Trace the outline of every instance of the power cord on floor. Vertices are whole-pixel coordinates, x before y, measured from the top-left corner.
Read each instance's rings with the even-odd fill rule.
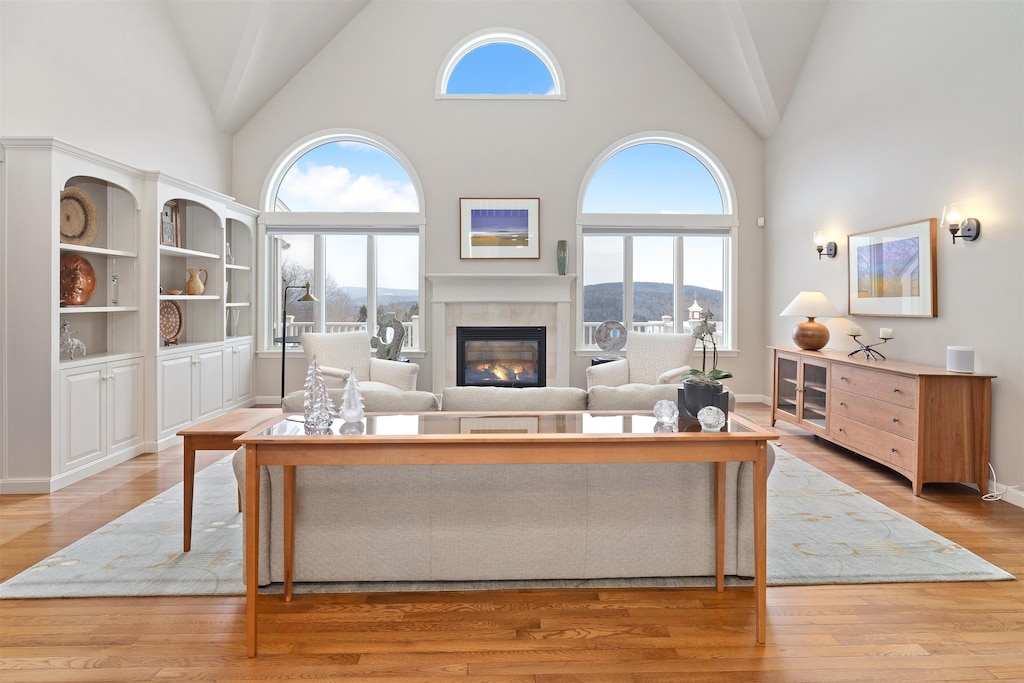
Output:
[[[1007,491],[1011,489],[1019,489],[1024,487],[1024,483],[1012,486],[1004,486],[1001,492],[998,491],[999,484],[993,467],[990,462],[988,466],[991,472],[993,484],[994,484],[992,492],[982,496],[982,499],[986,501],[994,501],[1001,500]]]

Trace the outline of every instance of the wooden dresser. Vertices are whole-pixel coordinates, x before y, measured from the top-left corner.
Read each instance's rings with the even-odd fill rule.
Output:
[[[871,361],[834,351],[806,351],[794,348],[773,347],[772,426],[778,420],[789,422],[893,469],[911,480],[915,495],[920,495],[924,482],[963,482],[976,484],[983,495],[988,491],[992,375],[952,373],[942,368],[891,360]]]

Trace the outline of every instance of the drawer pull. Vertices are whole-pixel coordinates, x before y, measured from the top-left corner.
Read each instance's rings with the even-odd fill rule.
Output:
[[[838,431],[842,433],[845,432],[844,428],[840,427],[839,426]]]
[[[893,393],[899,393],[900,391],[900,389],[898,388],[893,388]]]
[[[897,453],[897,449],[894,447],[890,449],[892,453]]]
[[[897,417],[893,417],[892,420],[893,423],[898,423],[899,421]]]
[[[843,381],[848,381],[847,377],[845,376],[840,376],[840,380]]]
[[[846,403],[842,401],[840,401],[839,405],[842,407],[846,407]]]

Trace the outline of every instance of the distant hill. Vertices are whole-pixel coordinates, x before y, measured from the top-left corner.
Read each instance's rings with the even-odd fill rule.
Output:
[[[378,304],[383,305],[390,303],[404,302],[409,304],[418,302],[419,294],[417,290],[411,289],[378,288]],[[361,306],[366,304],[367,298],[367,292],[366,288],[360,287],[341,287],[340,290],[348,295],[353,303]]]
[[[673,286],[665,283],[638,282],[634,284],[633,305],[633,321],[638,322],[660,319],[662,315],[671,314],[673,297]],[[603,283],[584,286],[584,321],[591,322],[620,319],[622,304],[622,283]],[[712,310],[716,319],[721,319],[723,308],[723,295],[721,290],[714,290],[696,286],[684,285],[683,290],[684,308],[688,308],[695,299],[702,308]]]

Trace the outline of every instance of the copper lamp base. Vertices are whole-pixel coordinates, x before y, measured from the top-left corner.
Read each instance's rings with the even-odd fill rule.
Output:
[[[798,347],[805,350],[819,350],[827,344],[830,338],[830,334],[828,328],[822,323],[815,322],[814,318],[809,318],[808,320],[797,324],[793,331],[792,339]]]

